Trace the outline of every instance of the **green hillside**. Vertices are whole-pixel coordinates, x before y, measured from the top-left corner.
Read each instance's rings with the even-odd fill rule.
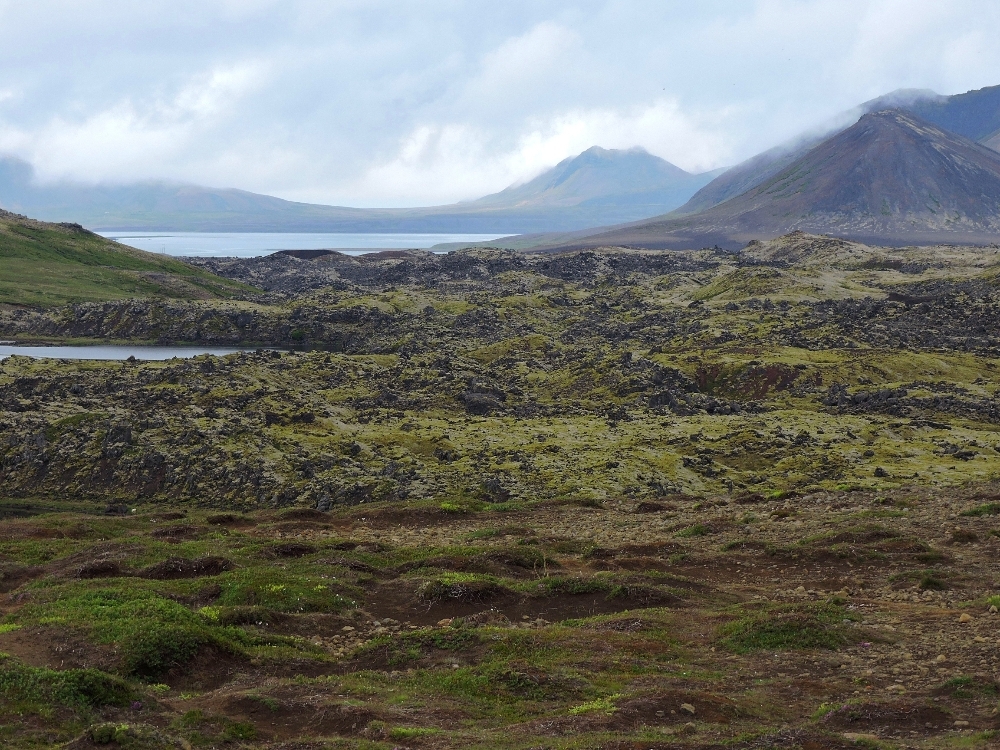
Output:
[[[203,299],[228,296],[247,287],[192,267],[177,260],[148,253],[113,242],[75,225],[39,222],[0,210],[0,303],[41,306],[52,306],[75,302],[111,300],[135,297],[153,297],[183,299]]]

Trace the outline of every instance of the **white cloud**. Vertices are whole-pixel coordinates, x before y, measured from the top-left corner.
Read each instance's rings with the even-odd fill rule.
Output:
[[[105,180],[168,179],[238,187],[300,199],[360,205],[409,205],[469,198],[502,189],[592,145],[622,148],[639,145],[693,172],[735,162],[811,128],[867,99],[901,87],[931,88],[946,94],[1000,82],[1000,48],[989,29],[1000,28],[1000,4],[989,0],[709,0],[700,3],[654,0],[529,0],[401,3],[396,0],[89,0],[33,0],[29,3],[0,0],[0,150],[30,159],[45,179]]]
[[[552,97],[558,86],[572,85],[571,78],[578,73],[573,64],[581,55],[579,35],[564,26],[546,21],[535,26],[525,33],[508,39],[482,57],[479,70],[464,86],[460,96],[461,106],[474,109],[502,107],[507,109],[537,103],[538,97]]]
[[[594,145],[626,149],[638,145],[690,171],[697,172],[720,166],[732,157],[730,145],[717,125],[733,116],[733,112],[715,112],[712,117],[694,118],[684,113],[676,101],[664,100],[624,112],[607,109],[576,110],[542,121],[533,119],[526,123],[512,146],[503,150],[493,149],[489,130],[456,123],[443,126],[421,125],[404,139],[395,158],[369,170],[357,186],[355,195],[363,204],[374,205],[394,200],[406,205],[422,199],[432,203],[443,203],[478,197],[516,182],[531,178],[565,158],[579,153]],[[391,186],[392,194],[386,195],[386,186]]]
[[[170,173],[172,164],[200,135],[226,124],[241,99],[253,90],[266,76],[266,66],[255,63],[242,64],[214,69],[198,75],[187,82],[171,98],[140,102],[125,100],[75,121],[57,116],[35,131],[0,131],[0,145],[25,157],[35,165],[37,178],[44,182],[68,179],[86,182],[124,181],[143,174],[161,177],[180,177]]]

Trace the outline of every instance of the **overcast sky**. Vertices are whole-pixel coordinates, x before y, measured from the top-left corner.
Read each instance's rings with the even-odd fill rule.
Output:
[[[1000,3],[995,0],[576,0],[419,0],[0,0],[0,153],[31,160],[40,178],[114,182],[159,179],[241,188],[298,200],[361,206],[427,205],[477,197],[526,178],[594,144],[614,149],[638,145],[692,172],[736,163],[879,94],[906,86],[955,93],[1000,83]]]

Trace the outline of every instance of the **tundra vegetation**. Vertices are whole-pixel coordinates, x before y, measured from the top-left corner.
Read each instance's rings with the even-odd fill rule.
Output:
[[[736,253],[608,250],[531,255],[484,249],[439,256],[419,253],[203,261],[187,274],[205,294],[146,292],[144,296],[17,301],[0,309],[0,336],[21,341],[101,341],[236,345],[256,352],[151,363],[6,359],[0,369],[0,740],[3,747],[245,748],[927,748],[990,747],[1000,730],[999,614],[1000,430],[1000,251],[995,247],[878,248],[795,233]]]

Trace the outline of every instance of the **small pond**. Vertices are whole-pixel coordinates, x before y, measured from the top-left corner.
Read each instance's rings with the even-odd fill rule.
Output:
[[[167,360],[175,357],[188,358],[206,354],[222,356],[243,351],[254,351],[249,349],[197,347],[106,345],[80,346],[38,346],[0,345],[0,360],[15,355],[42,358],[85,360],[126,360],[130,357],[140,360]]]

